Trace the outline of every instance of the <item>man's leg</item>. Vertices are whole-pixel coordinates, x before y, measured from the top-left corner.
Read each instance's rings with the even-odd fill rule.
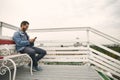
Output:
[[[22,53],[26,53],[31,57],[33,61],[33,65],[34,67],[38,66],[37,59],[36,58],[36,54],[35,56],[36,52],[36,51],[30,47],[25,47],[23,51],[22,52]]]
[[[46,55],[46,51],[40,48],[34,47],[32,47],[38,55],[39,56],[36,56],[37,61],[38,61]]]

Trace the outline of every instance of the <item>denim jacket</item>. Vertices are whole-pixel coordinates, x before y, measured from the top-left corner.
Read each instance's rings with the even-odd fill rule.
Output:
[[[18,52],[21,51],[26,47],[30,46],[34,46],[34,43],[30,43],[29,41],[29,37],[26,32],[24,32],[20,30],[18,30],[18,31],[14,33],[13,38],[14,42],[15,40],[16,45],[16,49]]]

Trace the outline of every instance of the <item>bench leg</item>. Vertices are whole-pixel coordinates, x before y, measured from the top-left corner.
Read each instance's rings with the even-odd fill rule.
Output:
[[[8,61],[4,60],[3,59],[2,66],[0,68],[0,75],[5,75],[8,69],[9,73],[9,80],[11,80],[11,71],[9,67],[4,64],[5,63]]]
[[[7,59],[12,62],[14,70],[13,75],[13,79],[11,80],[15,80],[16,76],[16,70],[17,70],[15,62],[11,59]]]
[[[31,61],[30,70],[31,75],[33,75],[32,69],[33,65],[33,63],[32,58],[28,55],[26,53],[27,56],[30,60]]]
[[[2,66],[0,68],[0,73],[1,75],[5,75],[8,70],[9,72],[9,80],[11,80],[11,72],[10,68],[6,65],[8,61],[12,62],[12,63],[14,67],[13,79],[14,80],[15,80],[16,72],[16,68],[15,70],[16,66],[17,65],[14,66],[15,62],[14,64],[13,60],[9,59],[4,59],[2,63]]]

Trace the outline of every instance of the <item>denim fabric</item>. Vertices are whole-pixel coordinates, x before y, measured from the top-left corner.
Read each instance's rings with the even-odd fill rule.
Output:
[[[42,49],[35,47],[26,47],[20,52],[22,53],[26,53],[31,57],[33,61],[33,65],[34,67],[38,66],[38,63],[37,62],[46,55],[46,51]],[[37,53],[37,57],[36,55]]]
[[[14,42],[15,40],[16,45],[16,49],[18,52],[23,50],[25,47],[29,46],[33,46],[34,44],[35,43],[30,43],[29,41],[29,37],[26,32],[24,32],[20,30],[18,30],[18,31],[14,33],[13,38]]]

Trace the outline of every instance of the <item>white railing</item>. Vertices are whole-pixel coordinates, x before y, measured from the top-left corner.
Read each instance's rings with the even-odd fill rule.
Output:
[[[41,60],[43,61],[50,62],[79,62],[88,63],[88,51],[89,53],[87,46],[83,45],[85,46],[80,45],[79,47],[79,45],[75,47],[74,46],[75,43],[65,42],[66,41],[62,42],[58,41],[60,42],[58,43],[49,42],[49,44],[48,46],[48,42],[44,42],[44,44],[45,45],[39,46],[37,46],[46,50],[48,55],[44,57],[45,58]],[[43,43],[43,42],[39,42],[39,43],[37,41],[37,44],[39,44]]]
[[[78,47],[74,47],[74,44],[71,42],[63,42],[57,41],[59,42],[51,41],[53,42],[47,41],[38,41],[36,46],[38,46],[47,50],[48,51],[48,55],[42,60],[44,61],[48,61],[55,62],[53,61],[62,62],[83,62],[87,63],[89,62],[92,66],[93,64],[93,68],[99,71],[103,72],[107,75],[115,79],[112,75],[116,75],[116,76],[120,77],[120,60],[118,59],[116,59],[110,56],[96,50],[90,47],[90,45],[94,45],[107,51],[119,57],[120,59],[120,53],[110,49],[105,46],[102,45],[96,42],[91,42],[90,39],[90,32],[102,37],[118,45],[120,45],[120,40],[117,39],[113,37],[103,33],[95,29],[88,27],[73,27],[71,28],[55,28],[39,29],[31,29],[27,32],[33,33],[48,32],[54,32],[71,31],[86,31],[87,35],[87,42],[79,42],[82,44],[86,44],[84,45],[79,45]],[[2,35],[2,27],[8,28],[13,30],[17,30],[18,28],[14,26],[7,24],[3,22],[1,22],[0,27],[0,35]]]
[[[109,35],[103,33],[93,28],[89,28],[90,31],[94,33],[107,39],[120,45],[120,40],[117,39]]]
[[[110,72],[111,73],[115,75],[120,76],[120,61],[110,57],[111,56],[108,56],[100,52],[93,49],[89,49],[92,51],[90,56],[89,57],[90,64],[91,63],[95,65],[95,69],[99,69],[100,71],[104,71],[106,73]],[[109,75],[108,74],[108,76],[109,76]]]

